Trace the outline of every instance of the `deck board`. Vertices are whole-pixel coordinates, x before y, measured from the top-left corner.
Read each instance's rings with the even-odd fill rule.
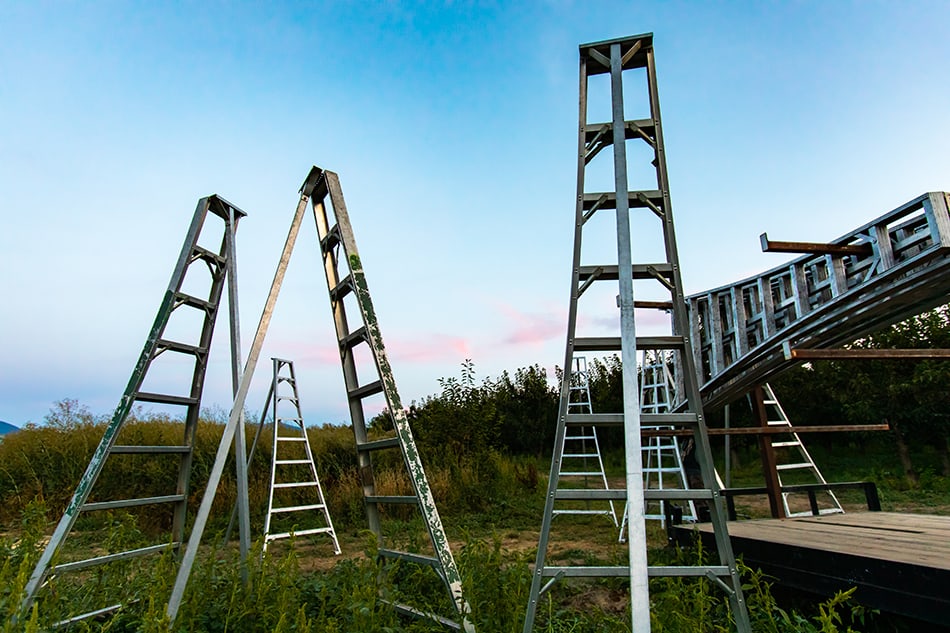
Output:
[[[761,568],[782,583],[802,590],[829,595],[843,589],[858,587],[857,598],[867,606],[943,625],[950,608],[950,517],[879,512],[863,512],[785,519],[775,519],[729,522],[730,537],[737,555],[741,554],[749,566]],[[678,538],[687,540],[695,529],[709,545],[713,545],[711,524],[677,527]]]

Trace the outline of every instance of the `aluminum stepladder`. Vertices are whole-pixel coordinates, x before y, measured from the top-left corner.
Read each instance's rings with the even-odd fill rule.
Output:
[[[393,561],[431,567],[445,586],[455,612],[451,619],[410,605],[390,602],[397,611],[410,617],[428,617],[450,628],[472,632],[475,628],[468,619],[469,607],[462,593],[461,579],[399,395],[380,331],[337,174],[314,167],[301,189],[310,195],[325,271],[357,451],[368,523],[378,540],[380,561],[384,567]],[[388,548],[383,528],[382,509],[391,504],[416,506],[422,515],[434,555],[400,551]],[[372,454],[395,449],[399,451],[410,478],[413,495],[382,495],[377,492]],[[363,400],[382,393],[395,432],[393,436],[369,438]],[[362,381],[357,365],[357,352],[360,348],[371,356],[376,380]],[[355,309],[359,314],[356,328],[351,327],[351,314]],[[348,297],[354,301],[347,306]]]
[[[655,480],[657,489],[678,489],[683,490],[689,488],[683,463],[680,445],[677,436],[651,436],[643,446],[644,462],[644,488],[650,490]],[[672,411],[675,401],[675,383],[669,362],[659,353],[650,353],[644,350],[642,353],[640,390],[641,414],[662,414]],[[649,512],[651,504],[647,503],[644,518],[648,520],[658,520],[665,525],[666,517],[664,501],[654,502],[657,508],[656,512]],[[697,518],[694,500],[689,499],[685,501],[689,512],[683,512],[682,520],[688,522],[696,522]],[[629,500],[625,506],[619,537],[620,542],[624,542],[624,534],[628,517]]]
[[[767,473],[767,478],[774,476],[779,489],[784,485],[782,475],[786,472],[786,480],[795,477],[794,473],[800,473],[807,481],[792,481],[787,483],[827,483],[814,461],[802,442],[798,433],[790,432],[788,434],[764,435],[760,441],[769,443],[765,450],[772,454],[764,461],[774,466],[774,473]],[[762,385],[761,390],[753,390],[749,397],[755,414],[758,418],[763,414],[765,425],[769,427],[792,427],[790,420],[770,385],[767,383]],[[812,512],[806,496],[802,493],[781,492],[782,508],[785,517],[811,516]],[[824,507],[819,507],[819,515],[844,513],[844,509],[832,490],[826,490],[819,497],[824,500]]]
[[[149,556],[157,556],[169,549],[179,552],[185,536],[193,447],[213,331],[226,281],[229,289],[231,358],[232,379],[236,388],[240,373],[240,339],[237,306],[235,233],[239,221],[245,213],[219,196],[213,195],[199,201],[170,281],[147,339],[124,393],[85,472],[26,587],[21,612],[27,612],[50,577]],[[86,513],[130,509],[149,512],[150,523],[155,524],[171,513],[171,528],[164,541],[148,546],[113,552],[82,560],[59,561],[61,548],[80,516]],[[98,499],[93,502],[96,481],[111,459],[118,455],[133,459],[178,460],[175,489],[129,499]],[[142,445],[134,432],[122,434],[137,403],[158,404],[183,413],[183,435],[180,443],[172,445]],[[194,361],[188,388],[176,393],[144,391],[149,370],[161,371],[164,363],[187,366]],[[242,459],[238,463],[239,510],[242,555],[246,555],[249,542],[246,473]],[[218,217],[223,223],[223,238],[217,252],[198,245],[208,217]],[[139,598],[135,596],[120,596],[119,601],[64,619],[59,625],[68,625],[92,617],[106,615]],[[200,316],[201,326],[197,337],[183,340],[179,320],[193,320]],[[206,267],[210,275],[206,294],[198,297],[192,288],[201,287],[198,272],[189,278],[192,269]],[[238,450],[243,451],[243,433],[232,436]],[[173,326],[166,337],[170,321]]]
[[[561,478],[580,478],[583,489],[588,487],[591,480],[602,485],[603,490],[610,489],[603,463],[596,427],[587,427],[575,426],[566,430],[562,451]],[[572,378],[568,408],[568,413],[593,413],[586,356],[577,356],[573,359]],[[554,509],[554,515],[605,515],[611,518],[614,525],[618,525],[616,513],[613,500],[608,500],[608,507],[600,509],[591,509],[588,504],[583,508],[572,507]],[[567,459],[578,466],[567,470],[564,463]]]
[[[265,409],[270,405],[272,414],[273,436],[269,495],[264,527],[264,551],[273,540],[312,535],[325,534],[331,538],[335,555],[340,555],[341,551],[326,502],[304,423],[293,362],[273,357],[273,373],[271,386],[266,400]],[[295,517],[304,524],[279,533],[273,530],[275,517]],[[281,493],[304,493],[304,499],[290,497]],[[317,525],[313,528],[315,516]]]
[[[711,580],[727,593],[738,632],[749,633],[751,629],[726,525],[726,514],[715,476],[688,332],[689,328],[675,238],[661,126],[652,34],[581,45],[577,188],[573,260],[567,340],[564,366],[569,368],[576,352],[621,352],[624,403],[622,413],[568,414],[567,400],[572,372],[564,371],[549,486],[523,632],[532,632],[540,599],[559,578],[629,577],[630,581],[632,630],[638,633],[650,632],[649,577],[689,576]],[[628,565],[613,566],[546,565],[555,501],[562,499],[630,499]],[[655,566],[648,563],[644,514],[645,501],[703,499],[709,502],[719,560],[715,565],[677,566]],[[627,490],[574,490],[558,488],[563,439],[568,425],[618,425],[623,427]],[[693,433],[704,484],[704,489],[643,491],[641,426],[687,428]],[[683,368],[683,403],[681,411],[658,414],[641,414],[637,381],[637,352],[641,349],[671,352]],[[577,336],[578,300],[594,283],[613,282],[619,284],[619,336]],[[585,223],[608,208],[616,211],[617,262],[591,265],[582,262],[582,237]],[[631,206],[640,221],[659,221],[664,262],[633,263],[631,232]],[[629,190],[626,140],[646,143],[655,171],[657,189]],[[650,118],[625,120],[623,73],[639,70],[646,75]],[[589,76],[610,74],[610,122],[588,122]],[[612,148],[613,191],[588,191],[585,177],[587,165],[606,148]],[[672,311],[671,335],[638,336],[636,309]],[[660,290],[669,300],[634,301],[634,280]]]

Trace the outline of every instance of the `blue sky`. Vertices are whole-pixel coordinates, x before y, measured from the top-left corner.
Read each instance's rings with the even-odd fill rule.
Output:
[[[76,398],[99,414],[114,408],[145,339],[198,198],[216,192],[249,212],[238,233],[242,331],[249,345],[297,198],[297,189],[313,163],[339,173],[401,394],[406,402],[438,391],[438,377],[457,375],[460,362],[471,357],[480,377],[535,363],[551,368],[563,358],[572,238],[577,110],[577,44],[654,31],[663,121],[684,280],[688,293],[723,284],[780,264],[781,256],[761,254],[757,235],[766,230],[773,239],[828,241],[925,191],[950,189],[950,43],[941,30],[950,17],[946,2],[657,3],[564,1],[539,3],[15,3],[0,4],[0,419],[17,424],[41,421],[54,400]],[[342,381],[312,223],[307,222],[294,256],[263,354],[294,359],[309,424],[346,420]],[[226,348],[218,344],[207,380],[206,403],[229,405]],[[269,365],[264,363],[248,405],[259,407]]]

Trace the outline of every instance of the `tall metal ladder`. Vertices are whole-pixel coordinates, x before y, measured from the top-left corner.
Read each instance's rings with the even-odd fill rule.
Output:
[[[674,436],[650,436],[647,443],[643,446],[644,464],[644,486],[648,491],[653,485],[653,480],[656,480],[655,488],[684,490],[689,487],[684,466],[678,438]],[[669,364],[662,354],[649,352],[645,350],[642,353],[640,390],[641,414],[661,414],[671,412],[675,401],[675,383]],[[644,519],[659,520],[664,525],[666,520],[665,501],[648,503]],[[697,517],[694,500],[686,500],[688,512],[683,513],[682,520],[696,523]],[[619,540],[624,543],[624,533],[628,517],[629,500],[625,507]],[[650,512],[650,506],[658,508],[655,512]]]
[[[554,451],[536,561],[523,632],[532,632],[540,598],[559,579],[567,577],[630,577],[632,631],[640,633],[650,632],[649,577],[689,576],[711,580],[727,593],[738,632],[749,633],[751,628],[732,549],[726,529],[726,513],[716,481],[693,358],[673,224],[659,106],[652,34],[581,45],[577,188],[574,247],[568,327],[564,366],[569,368],[577,352],[621,352],[624,404],[622,413],[569,414],[568,397],[572,371],[564,371]],[[628,564],[619,566],[558,566],[546,564],[555,501],[565,499],[628,499],[630,503]],[[645,524],[645,501],[703,499],[709,502],[719,560],[718,565],[656,566],[648,564]],[[627,490],[574,490],[558,487],[566,428],[573,426],[618,425],[623,427]],[[643,426],[686,428],[692,430],[705,489],[643,491],[641,431]],[[683,369],[683,402],[682,411],[641,415],[637,379],[637,354],[640,349],[670,351]],[[619,283],[619,336],[577,336],[579,298],[597,282]],[[614,208],[616,216],[617,263],[582,264],[582,237],[585,224],[599,212]],[[631,206],[640,221],[658,220],[662,248],[656,249],[666,261],[632,262]],[[656,189],[629,190],[626,140],[645,143],[655,171]],[[623,75],[639,69],[645,72],[650,114],[648,118],[625,120]],[[588,78],[609,73],[611,121],[588,122]],[[585,177],[587,166],[602,150],[613,147],[613,191],[588,191]],[[671,335],[637,336],[637,309],[672,311]],[[634,280],[664,294],[668,300],[634,300]]]
[[[782,477],[784,472],[788,476],[796,473],[811,481],[795,481],[789,483],[827,483],[810,454],[805,447],[798,433],[791,432],[787,434],[769,435],[762,436],[762,441],[767,441],[772,455],[766,462],[774,465],[776,481],[780,490],[784,484]],[[792,427],[790,420],[771,386],[767,383],[761,387],[762,398],[761,409],[756,401],[756,390],[750,396],[754,411],[764,411],[766,427]],[[803,493],[797,493],[782,492],[781,497],[785,517],[811,516],[812,512],[808,501]],[[819,498],[824,500],[823,507],[819,507],[819,515],[843,513],[843,508],[833,491],[828,490],[820,493]]]
[[[567,429],[562,448],[562,469],[558,476],[565,478],[580,478],[579,487],[588,488],[592,480],[602,486],[602,490],[608,490],[609,486],[604,467],[596,427],[585,427],[578,426]],[[577,355],[574,359],[570,398],[568,405],[568,413],[578,413],[589,414],[593,413],[586,357]],[[614,527],[618,525],[613,499],[608,501],[607,507],[593,510],[587,502],[583,508],[573,506],[554,509],[554,515],[605,515],[611,517]],[[565,464],[569,459],[574,466],[568,470]]]
[[[329,535],[336,555],[340,555],[341,551],[318,475],[302,414],[293,361],[273,358],[273,377],[267,400],[272,407],[273,437],[269,495],[264,527],[264,551],[273,540],[321,534]],[[314,525],[313,516],[317,517],[318,527],[295,527],[289,531],[273,532],[274,515],[281,517],[296,516],[307,525]],[[298,493],[302,490],[308,494],[306,499],[281,497],[281,492]],[[281,403],[290,403],[291,407],[288,412],[285,404],[282,408]],[[275,492],[279,497],[275,502]]]
[[[50,577],[148,556],[157,556],[171,547],[177,553],[184,540],[194,442],[212,335],[226,280],[229,286],[232,374],[236,386],[240,371],[239,331],[237,312],[235,232],[239,221],[245,213],[219,196],[213,195],[199,201],[170,281],[143,349],[126,388],[97,448],[60,521],[38,562],[25,589],[21,612],[26,613]],[[140,509],[148,511],[151,526],[160,523],[163,507],[172,525],[166,539],[155,544],[124,551],[113,551],[87,559],[63,561],[59,557],[63,545],[79,517],[88,513],[118,510]],[[173,489],[138,498],[112,499],[96,498],[94,491],[98,477],[114,456],[132,456],[136,459],[177,460],[177,483]],[[165,405],[183,411],[183,433],[181,443],[173,445],[143,445],[135,442],[136,433],[122,433],[137,403]],[[144,390],[146,379],[154,364],[160,370],[164,361],[193,364],[189,382],[180,391],[159,393]],[[67,625],[118,610],[132,597],[122,595],[122,586],[116,586],[117,601],[70,617],[58,624]],[[216,217],[223,222],[223,237],[217,252],[198,245],[208,217]],[[243,488],[245,502],[239,507],[242,551],[246,555],[248,540],[245,462],[237,459],[239,492]],[[207,268],[211,279],[203,296],[191,294],[201,281],[188,276],[196,269]],[[179,319],[186,323],[199,316],[201,324],[197,336],[183,340]],[[243,433],[234,436],[239,451],[243,451]],[[168,339],[165,331],[174,318],[174,326]]]
[[[384,346],[376,313],[374,309],[337,174],[314,167],[301,189],[309,193],[317,228],[341,359],[363,486],[365,508],[370,529],[377,535],[381,564],[397,561],[431,567],[445,586],[455,611],[452,619],[410,605],[393,603],[395,609],[405,615],[430,618],[454,629],[475,631],[468,619],[469,607],[463,595],[460,575],[451,551],[395,381]],[[384,507],[391,504],[416,506],[422,514],[434,555],[406,552],[388,548],[382,518]],[[393,449],[400,451],[411,482],[413,495],[378,495],[372,454]],[[366,423],[364,400],[382,393],[385,397],[386,411],[391,418],[395,435],[370,439]],[[357,365],[357,349],[369,352],[375,380],[361,381]],[[351,326],[351,314],[354,309],[359,313],[356,328]],[[347,308],[347,298],[354,300]]]

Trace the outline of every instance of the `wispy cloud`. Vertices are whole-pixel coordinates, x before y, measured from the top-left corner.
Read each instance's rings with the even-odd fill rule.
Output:
[[[495,307],[506,317],[509,327],[501,336],[500,343],[509,346],[536,346],[564,336],[565,330],[565,318],[562,310],[550,309],[544,312],[524,312],[508,304],[498,302],[494,302]]]

